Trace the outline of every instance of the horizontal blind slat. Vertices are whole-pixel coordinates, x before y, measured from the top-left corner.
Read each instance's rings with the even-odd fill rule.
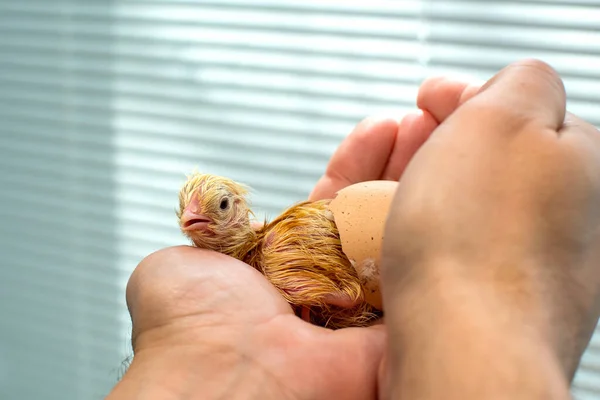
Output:
[[[590,1],[587,6],[581,4],[577,5],[569,2],[553,2],[511,1],[503,1],[494,3],[479,1],[453,1],[433,2],[429,1],[424,9],[425,15],[428,20],[439,22],[466,23],[502,25],[509,26],[517,32],[524,28],[538,27],[550,29],[554,32],[560,32],[564,29],[597,31],[600,18],[600,9],[596,6],[600,5],[597,1]]]
[[[245,116],[255,119],[260,115],[260,119],[273,121],[278,115],[284,118],[304,118],[302,125],[308,125],[309,121],[326,118],[343,122],[356,122],[363,113],[370,114],[369,111],[382,115],[385,108],[396,109],[396,104],[391,103],[386,107],[369,106],[365,103],[363,107],[358,104],[323,101],[318,103],[323,107],[328,106],[328,111],[301,100],[283,105],[279,105],[272,100],[267,104],[260,104],[261,97],[256,96],[242,97],[235,99],[230,98],[231,92],[222,92],[192,103],[183,101],[177,102],[164,99],[152,99],[147,96],[120,96],[119,100],[106,105],[106,100],[101,98],[89,98],[82,95],[69,96],[64,101],[79,110],[89,109],[122,114],[147,115],[154,118],[158,116],[173,120],[195,120],[198,116],[209,118],[216,114],[218,118],[223,118],[218,114],[223,114],[232,119]],[[26,92],[12,92],[6,91],[0,101],[4,102],[8,100],[12,103],[19,102],[24,103],[29,102],[38,103],[57,104],[50,98],[53,93],[48,93],[45,98],[36,93]],[[298,110],[294,108],[294,103],[298,105]],[[200,104],[205,107],[199,109]],[[286,96],[281,96],[282,101]],[[264,99],[270,98],[266,95]]]
[[[64,32],[84,30],[89,32],[96,28],[99,32],[111,31],[118,24],[123,24],[130,28],[140,26],[147,30],[147,24],[158,25],[164,29],[209,28],[234,31],[238,29],[255,30],[263,32],[273,31],[278,34],[287,33],[339,35],[363,39],[374,38],[413,39],[419,26],[418,20],[411,16],[405,18],[398,16],[386,18],[354,15],[350,16],[327,13],[315,13],[300,20],[294,11],[283,10],[279,12],[254,10],[240,11],[233,13],[226,11],[219,7],[207,7],[167,5],[141,6],[134,3],[119,5],[109,14],[103,15],[93,14],[89,15],[79,14],[76,19],[60,11],[54,16],[46,11],[28,11],[4,10],[0,19],[1,26],[19,29],[26,27],[30,29],[55,30],[54,17],[58,21],[70,19],[68,27],[64,27]]]
[[[188,173],[194,164],[199,163],[190,153],[190,161],[180,159],[174,151],[171,155],[165,154],[155,154],[149,151],[141,151],[134,150],[129,152],[125,149],[119,149],[116,158],[112,157],[109,159],[104,153],[86,152],[81,151],[73,154],[70,159],[71,164],[77,162],[89,164],[96,162],[97,166],[89,165],[90,170],[99,165],[127,168],[133,168],[151,173],[152,171],[163,172],[169,172],[175,176],[179,176],[179,181],[184,178],[184,173]],[[255,166],[259,170],[277,169],[273,173],[294,173],[294,165],[289,165],[290,157],[278,158],[274,155],[268,153],[268,160],[260,163],[260,157],[265,157],[266,154],[250,156],[244,153],[226,152],[222,155],[227,160],[244,157],[248,161],[239,167]],[[19,158],[24,154],[36,155],[32,160],[39,164],[40,169],[46,166],[40,161],[45,159],[48,163],[53,163],[48,158],[48,149],[53,149],[49,145],[20,143],[19,139],[15,140],[4,139],[0,141],[6,150],[20,153]],[[307,166],[303,171],[303,176],[309,179],[320,176],[324,169],[309,160]],[[60,145],[55,147],[55,160],[62,160],[61,154],[64,150]],[[281,189],[289,188],[295,193],[293,189],[299,182],[282,183]],[[32,161],[20,161],[16,157],[10,161],[17,163],[21,166]],[[195,153],[200,161],[202,154]],[[302,158],[294,157],[299,162],[303,162]],[[208,153],[204,159],[209,159]],[[81,175],[81,169],[76,173]],[[218,155],[212,156],[219,159]],[[41,138],[35,141],[40,142]]]
[[[408,103],[414,100],[405,94],[415,92],[415,83],[390,82],[386,84],[362,84],[340,79],[309,78],[301,79],[289,73],[253,71],[244,71],[233,69],[203,69],[195,82],[184,83],[178,80],[160,79],[152,79],[135,76],[113,82],[107,79],[96,81],[82,74],[78,74],[69,78],[69,90],[78,92],[80,96],[97,95],[105,95],[116,92],[125,96],[144,96],[154,98],[161,98],[174,101],[201,101],[207,97],[206,92],[230,91],[265,96],[286,96],[300,98],[315,96],[334,101],[344,100],[359,103],[370,102],[376,105],[383,105]],[[23,88],[32,91],[43,89],[58,92],[64,91],[64,85],[51,76],[41,76],[34,70],[30,72],[26,69],[16,67],[12,69],[0,69],[0,82],[3,86],[3,91],[11,91],[11,85],[17,90]]]
[[[386,18],[393,16],[399,17],[408,15],[417,16],[420,10],[420,5],[416,2],[398,2],[394,0],[373,0],[367,3],[361,1],[351,0],[347,1],[342,4],[334,0],[323,0],[315,2],[308,2],[301,0],[288,0],[284,3],[276,0],[171,0],[167,4],[176,5],[191,5],[202,8],[209,7],[219,7],[234,12],[246,9],[254,10],[259,9],[274,12],[282,10],[297,13],[302,17],[305,13],[320,12],[341,15],[361,16],[370,15]],[[91,13],[97,15],[107,11],[112,11],[116,8],[113,4],[107,5],[69,1],[61,3],[59,8],[42,0],[28,0],[28,3],[13,3],[7,2],[1,3],[2,10],[31,10],[35,11],[42,10],[48,13],[60,12],[72,16],[83,13]],[[153,1],[136,1],[141,5],[165,4],[165,0],[155,0]]]
[[[149,138],[167,134],[170,136],[179,137],[183,140],[194,141],[204,133],[243,129],[248,136],[257,138],[256,142],[266,138],[273,138],[284,132],[290,136],[293,144],[302,138],[312,138],[319,139],[322,144],[329,146],[341,137],[352,125],[353,121],[342,123],[328,119],[323,120],[317,125],[308,120],[288,118],[272,118],[267,121],[247,113],[253,120],[247,121],[238,114],[235,119],[224,120],[207,113],[206,117],[197,115],[189,119],[174,118],[157,116],[150,113],[128,111],[126,115],[121,115],[119,119],[120,131],[126,133],[128,137],[142,135],[147,132]],[[49,104],[33,105],[29,103],[30,109],[26,111],[18,101],[7,102],[0,99],[0,115],[13,121],[18,126],[27,132],[27,127],[23,127],[24,121],[32,121],[32,125],[43,123],[50,127],[59,127],[63,124],[68,124],[74,128],[69,131],[79,132],[83,131],[87,132],[92,131],[99,137],[114,128],[112,119],[113,113],[106,108],[94,109],[89,112],[80,109],[78,113],[66,113],[69,108],[64,105],[60,108],[66,112],[62,116],[54,110],[49,109]],[[264,146],[254,143],[257,148],[271,149],[268,145]],[[46,135],[43,129],[38,135]],[[55,135],[56,131],[48,134]],[[242,144],[246,144],[242,137]]]

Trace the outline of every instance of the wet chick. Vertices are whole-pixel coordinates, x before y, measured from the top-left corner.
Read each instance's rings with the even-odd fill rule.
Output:
[[[279,291],[301,318],[318,325],[334,329],[353,326],[367,326],[382,314],[364,301],[364,290],[356,270],[343,252],[338,230],[328,206],[330,200],[304,201],[293,205],[276,218],[256,229],[252,225],[253,214],[247,198],[248,188],[228,178],[207,174],[196,173],[189,176],[179,193],[179,207],[177,214],[181,230],[192,242],[194,246],[212,250],[231,256],[247,263],[262,273]]]

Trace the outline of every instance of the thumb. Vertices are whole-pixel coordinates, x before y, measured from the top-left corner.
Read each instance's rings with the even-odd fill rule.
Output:
[[[327,375],[315,382],[315,387],[320,394],[322,398],[344,398],[371,399],[378,391],[378,381],[381,362],[386,350],[387,332],[383,324],[366,328],[348,328],[335,331],[322,333],[321,340],[317,342],[320,350],[316,351],[315,366],[319,363],[328,364]],[[329,351],[322,351],[322,349],[329,349]],[[350,395],[341,395],[345,393]]]

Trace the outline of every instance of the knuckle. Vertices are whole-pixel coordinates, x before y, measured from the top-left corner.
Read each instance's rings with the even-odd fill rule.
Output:
[[[559,78],[557,71],[548,63],[542,60],[533,58],[529,58],[517,62],[513,65],[522,67],[531,68],[537,70],[545,74],[547,74],[556,78]]]
[[[433,91],[447,84],[450,80],[445,76],[435,76],[429,77],[424,79],[420,85],[420,93],[428,91]]]
[[[525,59],[515,63],[512,67],[519,69],[531,70],[538,76],[545,80],[545,83],[553,86],[557,90],[561,92],[565,92],[564,84],[560,75],[556,69],[555,69],[548,63],[539,59],[529,58],[530,59]]]
[[[372,134],[374,130],[384,129],[384,130],[397,128],[398,122],[392,117],[372,115],[365,118],[358,124],[358,129],[356,131],[358,139],[363,140],[369,140],[370,135]]]

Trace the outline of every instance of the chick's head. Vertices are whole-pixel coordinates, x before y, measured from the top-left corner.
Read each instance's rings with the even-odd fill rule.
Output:
[[[189,176],[179,193],[179,207],[177,214],[181,231],[198,247],[216,251],[239,258],[239,253],[254,233],[250,221],[251,212],[247,198],[248,190],[245,186],[230,179],[210,174],[195,173]]]

